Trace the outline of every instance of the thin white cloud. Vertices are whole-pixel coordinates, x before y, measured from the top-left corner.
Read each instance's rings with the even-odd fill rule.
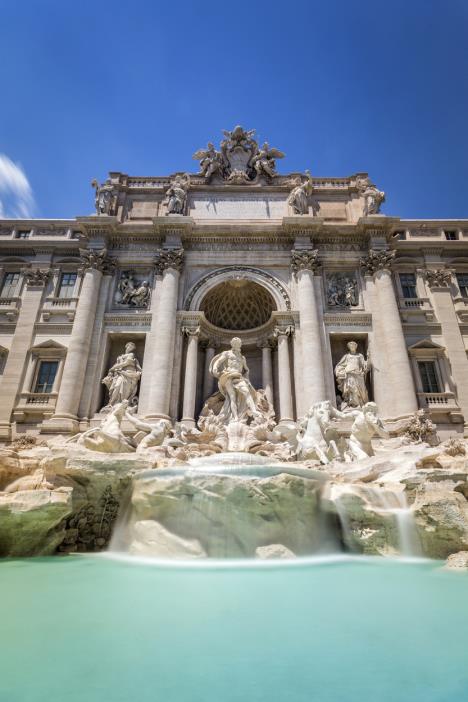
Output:
[[[27,177],[20,165],[15,163],[8,157],[4,154],[0,154],[0,217],[7,218],[29,218],[33,216],[35,206],[33,192]]]

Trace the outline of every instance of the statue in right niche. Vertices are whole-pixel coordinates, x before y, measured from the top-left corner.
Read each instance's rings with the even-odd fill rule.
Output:
[[[366,384],[366,378],[371,366],[369,357],[365,358],[363,354],[358,352],[358,345],[356,341],[351,341],[347,344],[348,352],[341,359],[335,367],[335,374],[337,381],[338,389],[341,393],[342,399],[341,409],[363,407],[369,400]]]

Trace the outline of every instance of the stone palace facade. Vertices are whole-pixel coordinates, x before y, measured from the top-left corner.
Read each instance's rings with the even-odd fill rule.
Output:
[[[61,220],[0,220],[0,440],[4,442],[23,434],[43,435],[74,434],[99,424],[112,399],[116,376],[141,418],[166,418],[193,427],[206,400],[216,390],[209,366],[217,351],[227,348],[233,336],[240,337],[254,387],[264,389],[280,423],[299,419],[312,404],[327,399],[340,406],[343,400],[336,367],[352,340],[366,362],[366,390],[389,425],[421,408],[428,411],[441,437],[463,432],[468,419],[468,220],[406,220],[378,213],[384,197],[364,173],[334,178],[277,173],[276,163],[285,154],[255,140],[254,133],[238,127],[225,134],[218,151],[211,143],[193,156],[201,162],[199,173],[157,177],[135,177],[113,171],[103,185],[96,184],[96,214]],[[135,360],[130,373],[118,372],[128,354]]]

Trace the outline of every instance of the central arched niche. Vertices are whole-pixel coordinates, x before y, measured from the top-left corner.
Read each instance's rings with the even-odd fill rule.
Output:
[[[215,326],[223,329],[240,331],[254,329],[263,325],[269,320],[272,312],[277,308],[272,296],[264,287],[246,278],[238,277],[222,282],[210,290],[203,299],[199,309],[204,312],[207,320]]]

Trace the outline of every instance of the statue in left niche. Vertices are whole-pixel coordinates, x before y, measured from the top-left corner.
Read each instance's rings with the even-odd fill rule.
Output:
[[[131,406],[137,405],[137,393],[138,385],[142,372],[141,366],[135,354],[136,346],[132,341],[125,345],[125,352],[117,357],[115,362],[108,371],[107,375],[103,378],[102,383],[108,388],[109,396],[108,404],[101,410],[105,412],[125,401]]]
[[[95,189],[95,207],[98,215],[114,215],[116,210],[117,200],[117,194],[113,185],[112,184],[110,179],[107,179],[101,186],[96,179],[92,179],[91,186]]]
[[[135,281],[134,274],[130,271],[123,271],[118,286],[118,291],[116,297],[116,302],[119,304],[131,307],[140,308],[144,308],[148,307],[150,295],[150,288],[149,283],[146,279],[140,282]]]
[[[175,176],[166,192],[166,198],[163,204],[166,204],[167,208],[166,215],[184,215],[185,213],[187,200],[187,193],[190,186],[190,176],[186,174]]]

